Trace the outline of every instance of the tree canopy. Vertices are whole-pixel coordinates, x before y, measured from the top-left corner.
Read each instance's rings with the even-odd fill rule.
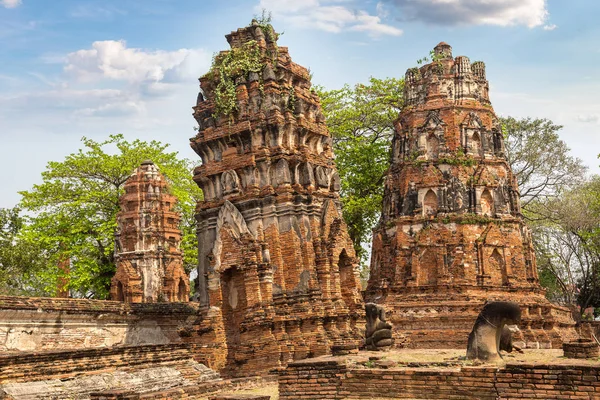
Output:
[[[328,91],[321,87],[317,88],[329,130],[332,136],[337,167],[341,178],[341,195],[343,203],[343,214],[356,250],[364,265],[368,262],[367,258],[371,231],[378,219],[381,209],[384,177],[389,165],[389,150],[394,131],[393,124],[403,105],[404,80],[392,78],[380,79],[371,77],[367,84],[347,85],[340,89]]]
[[[30,213],[29,223],[21,231],[22,241],[37,242],[44,250],[44,267],[37,271],[37,276],[48,294],[53,294],[65,273],[57,264],[67,259],[70,263],[67,282],[72,294],[84,297],[107,298],[110,280],[115,271],[114,246],[116,223],[116,215],[119,210],[119,198],[123,192],[124,183],[143,160],[151,159],[170,182],[171,191],[179,200],[177,206],[182,214],[184,264],[189,271],[196,263],[195,226],[193,214],[196,202],[201,198],[201,191],[191,179],[192,162],[178,158],[177,152],[167,152],[168,145],[155,141],[147,142],[139,140],[129,142],[121,135],[111,135],[107,140],[99,142],[83,137],[82,142],[84,148],[60,161],[50,161],[42,175],[42,183],[34,186],[31,190],[22,192],[21,207]]]
[[[560,139],[558,132],[563,128],[548,119],[530,118],[516,119],[512,117],[500,118],[505,138],[505,145],[508,162],[516,175],[521,197],[522,209],[531,211],[525,216],[530,219],[543,217],[545,216],[537,214],[542,211],[539,207],[535,207],[536,212],[529,206],[534,202],[554,198],[562,192],[582,181],[585,174],[586,168],[579,159],[572,156],[566,143]]]

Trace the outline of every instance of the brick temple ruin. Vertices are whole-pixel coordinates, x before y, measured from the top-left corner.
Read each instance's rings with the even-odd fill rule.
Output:
[[[204,192],[204,201],[199,202],[197,208],[199,259],[197,292],[201,306],[210,307],[214,331],[222,330],[222,344],[227,352],[227,364],[245,368],[262,368],[286,364],[290,360],[331,353],[332,346],[357,348],[361,342],[364,320],[357,259],[341,213],[339,196],[340,180],[333,160],[332,143],[317,96],[311,89],[310,75],[307,69],[291,61],[287,48],[278,46],[274,32],[266,32],[256,23],[226,35],[233,52],[258,51],[261,70],[230,77],[235,83],[235,109],[228,115],[216,113],[217,87],[222,76],[213,70],[200,79],[202,92],[193,113],[199,127],[198,134],[190,140],[192,148],[203,160],[194,172],[194,179]],[[223,51],[216,59],[228,56]]]
[[[472,62],[464,56],[453,58],[451,47],[444,42],[435,47],[432,62],[419,68],[408,68],[405,79],[405,105],[396,122],[392,148],[391,163],[386,180],[381,220],[374,231],[371,265],[366,300],[384,305],[399,334],[404,334],[412,347],[459,348],[464,346],[473,321],[486,300],[510,300],[521,304],[523,320],[517,342],[527,347],[559,348],[563,340],[572,336],[574,323],[568,310],[550,303],[539,284],[530,230],[523,222],[516,178],[508,165],[500,126],[489,99],[489,88],[483,61]]]
[[[168,183],[155,164],[151,161],[144,161],[125,182],[125,192],[119,200],[121,210],[117,216],[118,233],[116,239],[116,272],[111,281],[110,297],[114,300],[136,303],[165,301],[170,302],[188,302],[190,290],[189,278],[183,267],[182,251],[180,250],[181,232],[179,227],[180,215],[174,208],[177,201],[176,197],[169,193]]]

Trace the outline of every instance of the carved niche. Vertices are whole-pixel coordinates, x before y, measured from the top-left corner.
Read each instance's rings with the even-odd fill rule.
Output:
[[[410,182],[409,187],[405,196],[404,197],[402,207],[402,215],[409,216],[414,214],[414,211],[417,206],[418,200],[418,193],[415,182]]]
[[[290,171],[288,162],[284,159],[280,159],[275,165],[274,174],[272,180],[273,187],[277,187],[281,185],[290,184],[291,182]]]
[[[452,176],[449,181],[445,186],[446,192],[445,201],[445,205],[449,212],[461,212],[468,208],[468,194],[465,185],[456,177]]]
[[[317,185],[320,188],[327,188],[329,187],[329,183],[328,174],[326,168],[325,168],[321,166],[317,166],[315,169],[315,177]]]
[[[421,154],[425,154],[429,160],[437,159],[440,153],[446,153],[446,142],[444,133],[446,125],[440,117],[439,111],[435,110],[429,112],[423,125],[418,130],[418,147]]]
[[[240,188],[239,178],[237,174],[234,170],[230,170],[223,173],[221,177],[221,184],[224,196],[225,195],[232,193],[238,192]]]
[[[479,116],[474,112],[470,112],[461,125],[461,137],[463,148],[467,154],[479,156],[483,156],[483,150],[487,147],[485,131],[483,124]]]

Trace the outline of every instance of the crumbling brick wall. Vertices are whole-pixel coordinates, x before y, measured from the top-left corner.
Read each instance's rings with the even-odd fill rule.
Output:
[[[376,368],[358,368],[347,365],[344,359],[333,359],[329,360],[305,360],[292,363],[279,375],[279,396],[280,400],[293,399],[371,399],[375,398],[406,399],[508,400],[517,399],[600,399],[600,366],[569,363],[551,365],[541,364],[510,363],[501,368],[480,366],[476,367],[444,368],[430,366],[386,369]]]

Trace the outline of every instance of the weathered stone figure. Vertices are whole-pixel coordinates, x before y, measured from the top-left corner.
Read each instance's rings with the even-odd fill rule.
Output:
[[[502,330],[499,347],[499,351],[504,351],[510,354],[514,350],[520,353],[523,353],[522,349],[514,344],[512,340],[512,334],[519,331],[519,328],[515,325],[505,325]]]
[[[478,359],[484,361],[493,361],[501,357],[499,353],[501,338],[505,324],[519,324],[521,317],[521,311],[519,305],[513,302],[506,302],[498,301],[487,303],[477,318],[468,339],[467,356],[468,359]]]
[[[387,350],[393,345],[394,341],[392,337],[392,325],[386,321],[385,314],[385,310],[382,306],[372,303],[368,303],[365,305],[366,317],[366,323],[365,342],[367,350]]]

